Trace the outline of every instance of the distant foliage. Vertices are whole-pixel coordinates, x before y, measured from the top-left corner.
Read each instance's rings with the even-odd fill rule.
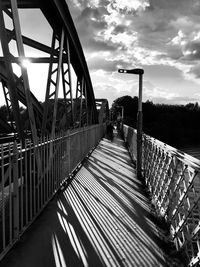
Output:
[[[174,105],[158,104],[154,104],[150,101],[146,101],[143,105],[143,129],[145,133],[170,145],[177,147],[184,144],[191,144],[200,143],[200,107],[197,102],[196,104],[190,103],[186,105]],[[123,96],[123,97],[118,98],[113,102],[111,110],[113,113],[113,118],[116,119],[116,114],[120,112],[118,106],[124,106],[124,123],[132,127],[136,128],[137,109],[138,105],[138,97]]]
[[[0,118],[6,121],[8,118],[8,111],[6,105],[4,105],[0,107]]]

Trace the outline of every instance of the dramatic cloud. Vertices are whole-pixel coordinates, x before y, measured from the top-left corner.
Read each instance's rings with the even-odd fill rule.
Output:
[[[111,73],[116,71],[119,67],[133,68],[136,67],[143,67],[148,80],[147,87],[152,90],[156,90],[154,96],[155,100],[157,95],[157,99],[170,99],[169,96],[179,102],[181,96],[174,93],[170,87],[173,78],[177,93],[180,85],[191,83],[192,93],[195,93],[195,84],[200,83],[200,62],[200,19],[199,15],[200,11],[200,4],[199,0],[131,0],[69,0],[69,4],[86,57],[91,74],[94,86],[100,88],[107,87],[114,87],[110,80]],[[178,77],[171,76],[166,79],[165,74],[166,66],[179,73]],[[98,82],[98,86],[96,86],[97,76],[98,70],[104,71],[104,83]],[[126,78],[121,76],[117,82],[124,84]],[[148,66],[159,66],[153,73]],[[186,95],[188,94],[185,86],[183,90]],[[169,89],[165,89],[168,83]],[[180,83],[180,76],[183,81]],[[166,94],[162,95],[163,90]],[[123,89],[117,89],[118,92]],[[151,72],[151,76],[147,74]],[[153,89],[149,85],[152,84]]]

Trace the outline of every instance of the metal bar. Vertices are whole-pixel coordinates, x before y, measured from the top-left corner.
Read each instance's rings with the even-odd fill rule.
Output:
[[[19,153],[20,163],[20,217],[21,215],[20,222],[21,222],[20,227],[20,231],[22,231],[23,227],[23,217],[24,211],[23,196],[24,184],[23,169],[23,157],[22,150],[22,146],[21,144]]]
[[[56,152],[55,154],[56,149],[56,145],[55,142],[56,144],[55,138],[54,136],[54,140],[52,148],[53,146],[53,195],[55,193],[56,185]],[[50,152],[51,154],[51,151]]]
[[[49,166],[49,159],[48,161],[49,157],[49,140],[48,136],[46,137],[47,143],[47,163],[46,161],[47,167],[47,190],[48,188],[47,192],[48,194],[47,193],[48,200],[49,200],[51,193],[51,170]]]
[[[82,116],[83,104],[82,100],[83,102],[82,98],[83,94],[83,89],[85,84],[84,79],[83,77],[82,79],[81,85],[80,98],[80,107],[79,122],[79,129],[81,127],[82,123]]]
[[[29,219],[31,222],[32,218],[32,205],[33,201],[32,188],[33,173],[32,168],[32,162],[34,159],[34,153],[33,149],[35,149],[31,147],[30,150],[29,168],[29,208],[30,214]]]
[[[35,1],[29,0],[20,0],[19,3],[19,8],[32,8],[30,9],[39,8],[40,6],[40,1],[38,0],[33,0]],[[5,5],[6,7],[10,8],[10,1],[8,0],[2,0],[2,1]]]
[[[51,61],[52,60],[48,57],[25,57],[26,60],[32,63],[43,64],[50,63]],[[21,64],[21,58],[19,57],[12,57],[11,60],[12,64],[13,63]],[[57,63],[58,63],[58,58],[53,58],[52,61],[54,64]],[[0,62],[4,62],[4,57],[0,57]],[[67,63],[66,58],[64,58],[63,63]]]
[[[47,180],[48,170],[46,170],[46,163],[48,160],[48,158],[46,156],[47,151],[46,148],[45,140],[45,136],[43,136],[44,152],[44,202],[45,204],[48,198],[47,197]]]
[[[59,150],[60,146],[60,142],[59,133],[57,134],[58,136],[58,140],[56,144],[56,149],[55,153],[56,159],[56,192],[59,186],[59,156],[60,148]]]
[[[60,134],[60,147],[59,145],[60,149],[59,157],[58,161],[59,165],[58,169],[59,171],[59,187],[62,183],[62,172],[61,172],[63,157],[63,136],[61,132]]]
[[[67,52],[68,68],[68,72],[69,88],[70,92],[71,108],[72,123],[74,126],[74,117],[73,102],[72,87],[71,69],[70,64],[71,66],[70,56],[70,52],[69,41],[67,37],[66,36]]]
[[[13,147],[13,185],[14,195],[13,193],[14,203],[13,201],[14,205],[14,239],[17,239],[19,235],[19,194],[18,173],[19,175],[18,168],[18,150],[16,141],[15,140]]]
[[[86,124],[89,125],[89,119],[88,116],[89,118],[88,110],[89,112],[88,106],[88,102],[87,91],[84,87],[85,96],[86,106]]]
[[[36,212],[36,172],[38,175],[38,171],[36,169],[36,162],[37,152],[35,151],[39,151],[38,144],[36,146],[36,150],[34,146],[33,153],[33,183],[32,188],[33,194],[32,192],[33,196],[33,217],[35,216]]]
[[[76,100],[78,97],[79,88],[80,84],[79,77],[77,77],[76,90]]]
[[[48,110],[50,90],[51,80],[52,71],[53,67],[53,59],[54,57],[53,52],[55,48],[55,45],[56,37],[55,33],[53,33],[51,47],[50,62],[49,66],[47,82],[46,91],[45,102],[43,118],[42,125],[42,134],[45,134],[46,131],[47,121]]]
[[[143,121],[142,106],[142,82],[143,76],[141,73],[139,76],[139,89],[138,106],[137,123],[137,168],[137,176],[140,180],[142,177],[142,125]]]
[[[63,94],[65,109],[66,111],[65,112],[67,113],[67,102],[68,104],[67,100],[66,85],[65,77],[64,64],[61,65],[62,77],[63,90]]]
[[[60,75],[62,63],[63,48],[64,40],[64,29],[62,29],[62,31],[59,50],[59,54],[58,69],[56,80],[55,97],[53,112],[53,116],[51,132],[51,140],[55,135],[56,120],[57,112],[58,95],[60,80]]]
[[[12,213],[13,215],[12,211],[13,209],[12,200],[12,189],[11,182],[12,184],[11,178],[11,174],[12,176],[11,171],[11,147],[9,142],[8,156],[9,158],[9,181],[8,179],[9,183],[9,242],[11,245],[13,238],[13,218]]]
[[[71,143],[70,145],[70,135],[68,130],[67,135],[67,157],[68,171],[68,175],[71,171],[70,158],[71,155],[70,152]]]
[[[27,167],[27,224],[30,220],[30,196],[31,192],[30,191],[31,175],[31,171],[30,164],[31,158],[32,148],[31,144],[29,144],[28,149]]]
[[[4,19],[3,14],[3,10],[2,1],[0,1],[0,32],[1,44],[4,57],[5,60],[4,61],[7,72],[8,78],[8,89],[12,106],[14,119],[15,119],[16,127],[17,131],[19,134],[20,139],[23,140],[24,138],[20,117],[19,105],[18,101],[18,97],[16,89],[13,71],[11,63],[11,57],[8,44],[7,33],[6,34]]]
[[[2,181],[1,192],[2,206],[1,210],[2,218],[2,242],[3,248],[4,250],[6,245],[5,242],[5,200],[4,185],[5,187],[4,182],[4,156],[3,145],[1,145],[1,171]]]
[[[22,74],[24,87],[26,97],[28,113],[29,115],[29,119],[31,127],[32,135],[34,144],[36,145],[38,142],[37,131],[36,127],[35,116],[33,111],[33,107],[30,93],[30,89],[27,70],[28,69],[21,67]],[[23,40],[22,40],[20,24],[18,12],[17,4],[16,0],[11,0],[11,6],[13,18],[14,28],[16,37],[16,41],[19,55],[22,59],[22,61],[25,57],[25,55],[23,45]]]
[[[26,209],[25,214],[25,224],[29,223],[28,222],[28,158],[29,160],[28,152],[28,148],[27,139],[25,142],[25,149],[24,153],[25,157],[25,207],[26,207],[25,211]]]

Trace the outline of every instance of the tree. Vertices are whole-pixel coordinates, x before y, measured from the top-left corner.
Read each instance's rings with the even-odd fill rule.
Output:
[[[0,107],[0,118],[1,118],[5,121],[9,120],[8,119],[8,112],[7,107],[8,106],[4,105]]]
[[[124,123],[130,126],[134,126],[135,128],[136,122],[137,111],[138,105],[138,98],[136,97],[132,97],[127,95],[118,98],[115,100],[114,101],[111,108],[111,111],[113,115],[113,119],[116,120],[117,118],[117,114],[122,110],[118,107],[121,106],[124,108]]]
[[[143,131],[147,134],[170,145],[177,147],[183,144],[192,143],[200,143],[200,124],[198,123],[200,120],[200,108],[197,102],[195,103],[190,103],[186,105],[177,105],[155,104],[148,100],[143,104]],[[113,103],[111,109],[114,115],[114,120],[116,117],[116,115],[119,110],[118,106],[124,106],[124,123],[134,128],[136,128],[138,101],[138,97],[132,97],[127,95],[116,99]]]

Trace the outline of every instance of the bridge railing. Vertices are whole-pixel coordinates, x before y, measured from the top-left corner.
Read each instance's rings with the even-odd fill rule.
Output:
[[[79,167],[81,162],[87,155],[97,144],[104,134],[105,130],[105,125],[100,125],[88,126],[83,128],[75,129],[64,134],[58,134],[52,141],[49,137],[42,138],[36,148],[28,139],[23,149],[17,142],[0,145],[0,161],[0,249],[0,259],[4,256],[27,228],[34,220],[64,183],[69,179],[74,170]]]
[[[144,134],[143,135],[143,158],[142,162],[143,170],[143,176],[152,198],[153,203],[158,213],[168,221],[170,225],[170,231],[171,237],[175,244],[178,251],[183,250],[185,251],[188,259],[188,266],[197,266],[200,261],[200,161],[162,142]],[[128,144],[131,155],[134,161],[136,158],[136,139],[137,131],[134,129],[124,125],[124,134],[125,140]]]

